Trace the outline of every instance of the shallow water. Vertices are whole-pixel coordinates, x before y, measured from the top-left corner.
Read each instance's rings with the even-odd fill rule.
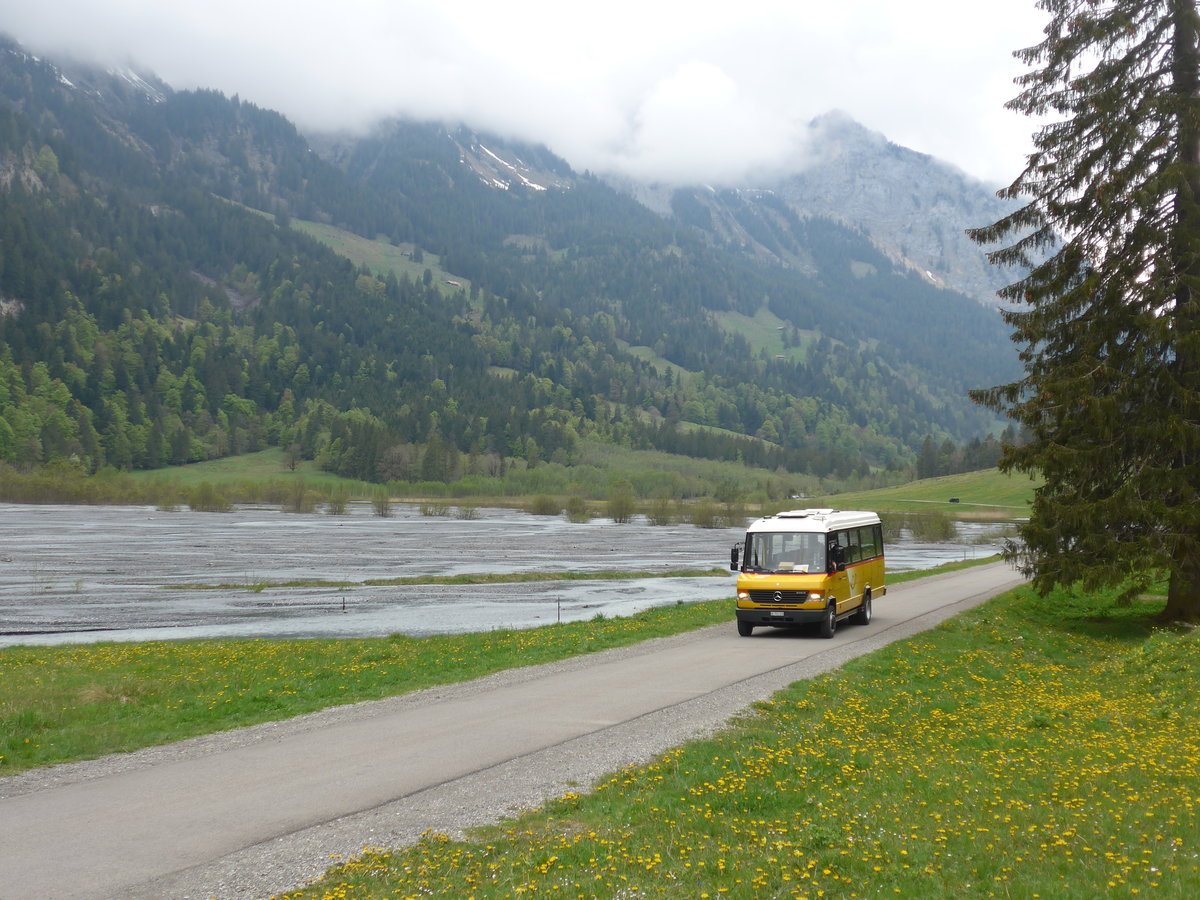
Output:
[[[687,525],[653,527],[640,520],[621,525],[600,519],[584,524],[508,510],[480,509],[476,520],[421,516],[413,506],[395,505],[392,518],[378,518],[369,504],[352,504],[345,516],[282,513],[278,508],[241,508],[227,514],[163,511],[150,507],[0,505],[0,646],[94,641],[237,637],[247,638],[364,637],[401,633],[417,635],[531,627],[554,622],[627,615],[655,606],[733,596],[734,576],[486,585],[365,586],[363,581],[409,576],[520,572],[705,570],[728,565],[729,548],[743,536],[743,529],[702,529]],[[994,553],[997,545],[975,543],[988,526],[967,525],[960,543],[930,544],[896,541],[888,546],[888,568],[896,572]],[[311,581],[350,582],[350,587],[265,588],[257,592],[250,587],[265,582]]]

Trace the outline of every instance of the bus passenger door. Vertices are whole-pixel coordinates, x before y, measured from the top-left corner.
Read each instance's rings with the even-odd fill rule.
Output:
[[[828,541],[828,550],[827,555],[828,565],[827,592],[832,594],[836,600],[837,612],[841,614],[847,610],[850,597],[849,575],[846,566],[848,560],[846,547],[838,541],[838,535],[830,535]]]

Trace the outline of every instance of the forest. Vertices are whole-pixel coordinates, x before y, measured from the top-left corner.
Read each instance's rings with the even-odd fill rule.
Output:
[[[212,91],[162,91],[152,97],[107,72],[60,68],[0,40],[0,462],[22,468],[66,459],[88,471],[160,468],[277,446],[362,482],[441,481],[552,462],[571,465],[585,439],[830,478],[993,463],[1001,424],[966,399],[967,388],[996,383],[1016,369],[1003,327],[995,313],[896,268],[861,234],[824,220],[784,220],[773,236],[813,262],[807,271],[760,263],[683,218],[664,218],[538,148],[517,148],[568,186],[555,190],[497,190],[460,162],[461,148],[477,137],[442,125],[396,122],[353,144],[318,154],[284,117]],[[454,280],[360,267],[291,226],[299,221],[319,222],[435,257]],[[762,309],[777,317],[789,351],[771,354],[722,322],[723,312],[752,316]]]

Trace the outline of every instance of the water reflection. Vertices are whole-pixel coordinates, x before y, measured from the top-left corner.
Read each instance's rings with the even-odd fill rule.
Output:
[[[414,507],[396,506],[393,518],[377,518],[369,504],[352,504],[346,516],[284,514],[277,509],[243,508],[228,514],[165,512],[148,507],[0,506],[0,646],[110,640],[121,641],[223,637],[264,638],[361,637],[403,633],[415,636],[509,628],[632,614],[652,606],[733,597],[733,576],[489,585],[366,586],[369,579],[470,573],[705,570],[727,565],[729,547],[742,537],[742,529],[701,529],[688,525],[654,527],[641,520],[619,526],[604,519],[582,524],[506,510],[480,510],[476,520],[420,516]],[[906,535],[888,545],[889,569],[899,571],[990,555],[1001,543],[996,525],[961,523],[955,542],[919,544]],[[337,586],[263,587],[284,582],[340,582]]]

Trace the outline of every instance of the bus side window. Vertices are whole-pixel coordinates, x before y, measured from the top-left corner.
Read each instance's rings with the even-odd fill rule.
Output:
[[[846,530],[838,533],[838,540],[841,556],[839,561],[848,564],[857,561],[854,555],[854,549],[852,545],[853,534],[853,530]]]
[[[863,537],[864,553],[864,557],[868,559],[874,559],[881,555],[881,547],[878,539],[877,526],[868,526],[861,529]]]

